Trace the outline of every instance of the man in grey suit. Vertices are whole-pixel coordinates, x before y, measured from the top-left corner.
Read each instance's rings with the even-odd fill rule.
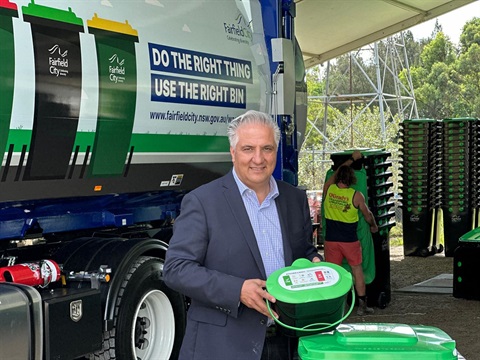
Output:
[[[227,175],[202,186],[186,195],[182,202],[180,215],[175,221],[173,234],[164,267],[164,280],[168,286],[188,296],[192,300],[188,312],[187,327],[179,359],[208,360],[288,359],[290,355],[288,347],[289,339],[270,330],[273,322],[267,308],[265,300],[275,303],[275,298],[265,290],[266,279],[274,270],[291,265],[297,258],[307,258],[315,262],[320,261],[320,257],[312,243],[312,228],[306,192],[271,177],[275,167],[280,134],[277,124],[266,114],[255,111],[249,111],[231,122],[228,129],[233,168]]]

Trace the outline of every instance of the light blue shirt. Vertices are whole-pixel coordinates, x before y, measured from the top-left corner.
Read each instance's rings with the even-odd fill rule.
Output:
[[[270,178],[270,189],[269,193],[263,202],[259,204],[255,191],[246,186],[238,177],[233,168],[233,176],[238,187],[253,229],[261,255],[267,277],[276,270],[285,267],[284,253],[281,228],[278,214],[275,199],[279,194],[277,184],[273,177]]]

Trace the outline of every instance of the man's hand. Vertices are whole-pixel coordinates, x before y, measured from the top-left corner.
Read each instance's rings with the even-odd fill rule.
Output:
[[[377,224],[373,224],[375,225],[371,225],[370,228],[371,233],[375,233],[378,232],[378,228]]]
[[[264,280],[256,279],[249,279],[244,281],[241,291],[240,297],[240,301],[246,306],[253,309],[270,318],[272,317],[270,313],[267,308],[265,300],[267,300],[272,303],[275,303],[276,299],[265,290],[266,283]],[[278,315],[272,310],[272,312],[277,319]]]
[[[322,261],[320,257],[315,256],[312,260],[313,263],[317,263]]]

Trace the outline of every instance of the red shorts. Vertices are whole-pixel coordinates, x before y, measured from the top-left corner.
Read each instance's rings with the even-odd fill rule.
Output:
[[[362,262],[362,250],[361,246],[360,241],[350,242],[346,242],[324,241],[324,252],[325,260],[334,264],[341,265],[344,258],[346,258],[349,265],[352,266],[360,265]]]

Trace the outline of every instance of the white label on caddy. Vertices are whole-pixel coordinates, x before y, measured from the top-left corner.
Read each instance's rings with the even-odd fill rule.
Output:
[[[279,276],[279,284],[284,288],[288,290],[298,291],[301,290],[308,290],[314,288],[319,288],[332,286],[338,282],[340,278],[339,273],[330,267],[320,266],[319,267],[297,270],[290,270],[283,273]]]

